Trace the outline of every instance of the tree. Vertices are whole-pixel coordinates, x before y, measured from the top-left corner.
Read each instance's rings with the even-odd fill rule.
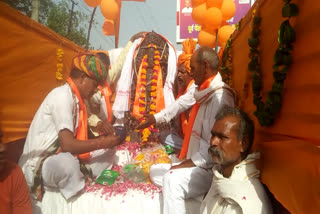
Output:
[[[72,17],[72,25],[71,29],[70,34],[67,34],[68,30],[69,20],[71,12],[70,9],[71,7],[68,5],[67,0],[62,0],[56,4],[53,0],[40,0],[39,21],[42,24],[48,27],[57,33],[67,38],[77,44],[85,48],[87,43],[86,38],[87,30],[89,22],[89,16],[78,10],[74,10]],[[10,6],[18,10],[24,14],[30,17],[31,15],[31,6],[32,0],[0,0],[6,3]]]

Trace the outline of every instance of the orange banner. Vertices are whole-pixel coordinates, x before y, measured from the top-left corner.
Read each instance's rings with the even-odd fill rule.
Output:
[[[1,74],[0,83],[0,129],[3,133],[2,141],[6,143],[17,139],[26,137],[27,132],[33,117],[46,95],[55,87],[59,85],[56,80],[57,62],[57,49],[61,48],[63,51],[63,70],[64,80],[68,75],[72,58],[78,53],[85,50],[70,41],[8,6],[4,3],[0,1],[0,25],[2,29],[0,35],[0,70]]]
[[[256,108],[253,102],[251,75],[247,67],[250,59],[248,41],[251,36],[251,29],[252,10],[260,4],[259,12],[262,18],[260,40],[261,60],[263,87],[262,94],[264,99],[271,88],[273,81],[272,67],[274,53],[278,46],[278,30],[283,19],[281,13],[284,1],[259,0],[240,23],[241,30],[233,34],[232,51],[232,77],[233,87],[238,93],[242,109],[251,115],[255,122],[256,130],[255,148],[262,152],[262,180],[281,203],[292,213],[317,213],[320,209],[320,190],[320,137],[319,133],[320,127],[320,75],[319,71],[320,63],[319,57],[320,51],[320,45],[319,41],[320,29],[319,21],[320,17],[320,1],[292,1],[299,6],[299,16],[290,20],[296,32],[296,39],[292,53],[293,63],[287,74],[287,78],[284,83],[283,100],[281,111],[277,115],[274,125],[268,128],[261,127],[253,114]]]

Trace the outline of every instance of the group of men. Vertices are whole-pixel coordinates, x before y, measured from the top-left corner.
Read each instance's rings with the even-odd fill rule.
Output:
[[[223,82],[218,70],[219,60],[215,51],[208,47],[200,47],[196,50],[196,42],[190,38],[183,42],[183,52],[178,59],[178,81],[180,88],[177,100],[155,115],[145,115],[145,122],[139,125],[138,130],[147,127],[154,123],[167,122],[177,117],[180,123],[180,130],[163,134],[163,142],[172,146],[178,151],[179,160],[172,165],[155,165],[151,167],[150,174],[151,180],[157,185],[162,186],[163,192],[163,213],[187,213],[185,200],[191,198],[198,198],[202,201],[199,213],[272,213],[268,199],[259,180],[259,171],[255,168],[254,160],[260,157],[257,153],[250,154],[254,131],[253,123],[246,114],[234,107],[236,96],[233,90]],[[112,167],[114,152],[113,148],[121,142],[112,126],[108,109],[104,111],[106,117],[97,119],[93,118],[92,109],[88,103],[98,87],[112,84],[118,78],[117,74],[110,78],[109,63],[99,55],[90,53],[78,55],[73,59],[71,72],[66,84],[52,90],[47,96],[38,110],[31,124],[22,155],[19,162],[33,196],[40,200],[46,190],[54,189],[60,191],[67,201],[77,194],[85,187],[85,176],[97,176],[104,170]],[[97,127],[96,131],[103,134],[96,138],[88,138],[88,126]],[[103,99],[105,92],[100,91],[98,101]],[[132,37],[132,42],[144,34],[138,34]]]

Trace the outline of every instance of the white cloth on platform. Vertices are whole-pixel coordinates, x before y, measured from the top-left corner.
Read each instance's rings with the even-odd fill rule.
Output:
[[[57,140],[59,131],[67,129],[73,132],[75,128],[73,122],[73,101],[71,88],[68,83],[52,90],[46,97],[40,106],[33,119],[29,129],[24,147],[23,152],[19,160],[19,164],[23,171],[26,178],[27,183],[29,187],[33,185],[33,177],[35,168],[37,163],[39,159],[40,154],[46,150]],[[79,110],[78,100],[76,97],[77,105],[76,116],[78,121],[78,114]],[[77,120],[75,124],[79,124]]]
[[[211,130],[215,122],[215,116],[220,108],[225,105],[234,106],[235,95],[228,85],[223,82],[219,72],[212,81],[209,87],[201,91],[197,88],[194,93],[195,98],[200,105],[193,127],[188,150],[187,159],[191,159],[196,166],[196,167],[177,169],[180,172],[175,174],[176,170],[172,170],[165,173],[163,178],[164,214],[169,214],[177,213],[182,214],[186,213],[185,200],[191,198],[195,198],[205,194],[210,189],[210,181],[212,177],[212,173],[208,170],[212,165],[212,160],[208,153],[209,143],[211,136]],[[151,180],[161,180],[159,170],[157,165],[153,165],[150,170],[150,174]],[[163,166],[160,170],[164,173]],[[157,174],[157,178],[151,176]]]
[[[114,115],[118,120],[122,120],[124,117],[124,112],[129,110],[131,86],[132,82],[133,74],[135,72],[139,72],[134,70],[133,62],[134,62],[136,55],[138,51],[136,51],[139,47],[140,42],[141,44],[142,38],[135,40],[129,51],[121,72],[120,78],[117,85],[116,93],[116,97],[113,106],[113,111]],[[174,47],[168,40],[166,40],[169,48],[168,64],[167,71],[167,76],[164,85],[163,89],[164,95],[165,107],[169,106],[169,105],[175,101],[172,89],[176,75],[176,69],[177,59]]]
[[[217,165],[212,169],[213,173],[212,185],[201,205],[201,213],[204,214],[258,214],[268,214],[272,213],[272,207],[263,187],[259,179],[260,173],[255,164],[255,160],[261,156],[257,153],[253,153],[240,163],[235,166],[230,177],[226,179],[219,171],[219,165]]]

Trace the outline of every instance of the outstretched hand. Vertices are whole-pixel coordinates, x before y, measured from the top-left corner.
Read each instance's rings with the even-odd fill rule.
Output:
[[[135,128],[138,129],[138,130],[146,128],[156,123],[156,121],[154,115],[150,114],[148,114],[144,115],[144,117],[145,121],[140,124]]]

